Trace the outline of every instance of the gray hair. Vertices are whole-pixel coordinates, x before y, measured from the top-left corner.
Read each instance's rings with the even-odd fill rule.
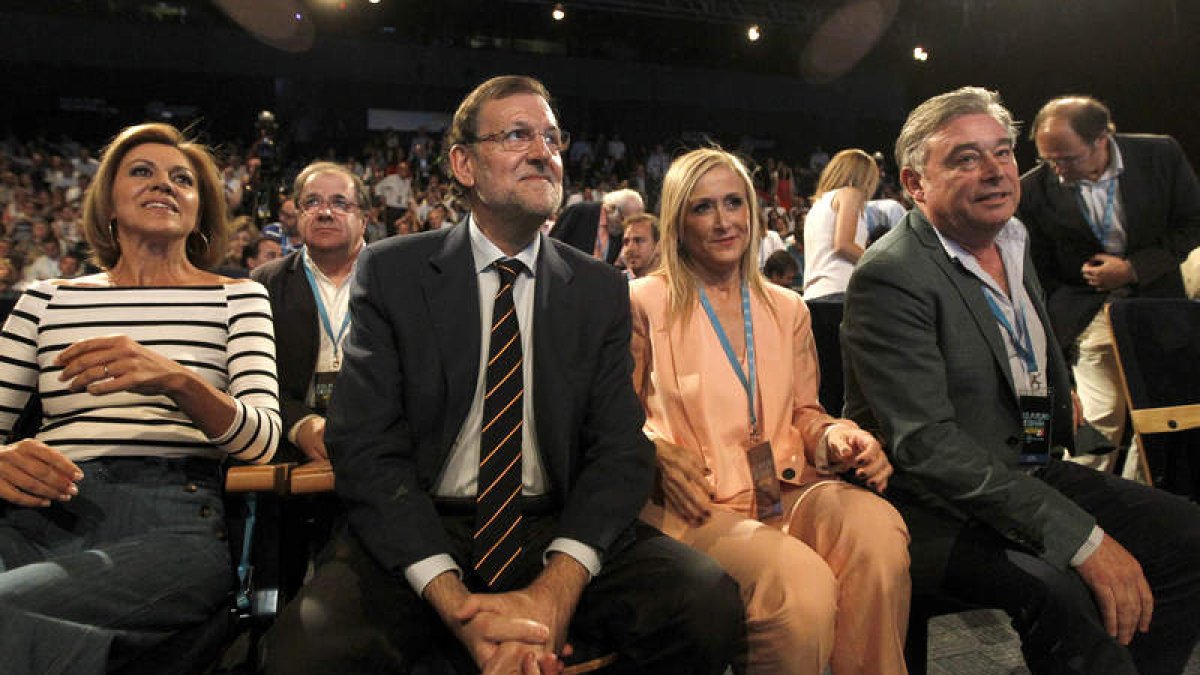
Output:
[[[897,139],[895,147],[895,157],[899,170],[908,167],[919,172],[923,171],[928,152],[927,141],[953,119],[961,116],[973,114],[988,114],[1005,128],[1011,141],[1015,144],[1018,134],[1017,124],[1010,113],[1001,103],[999,94],[980,87],[968,86],[930,98],[913,110],[909,115]]]

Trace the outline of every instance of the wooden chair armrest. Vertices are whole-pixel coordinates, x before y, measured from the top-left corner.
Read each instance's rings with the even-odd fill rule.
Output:
[[[241,493],[250,492],[274,492],[281,495],[289,493],[289,476],[295,465],[290,463],[277,464],[249,465],[231,467],[226,471],[225,482],[225,492]]]
[[[291,472],[289,480],[291,494],[309,494],[327,492],[332,492],[335,484],[334,473],[329,460],[312,462],[295,467]]]

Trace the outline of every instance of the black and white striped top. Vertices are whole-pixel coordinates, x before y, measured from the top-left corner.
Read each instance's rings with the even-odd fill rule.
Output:
[[[6,437],[33,391],[41,393],[44,415],[37,438],[76,461],[105,456],[200,456],[220,459],[227,454],[242,461],[260,463],[269,461],[277,448],[281,432],[272,317],[266,289],[255,281],[206,286],[166,287],[124,287],[68,285],[54,281],[42,281],[29,288],[19,300],[0,334],[0,433]],[[218,438],[208,438],[168,397],[122,392],[100,395],[71,391],[57,378],[63,369],[53,363],[60,352],[81,339],[122,334],[189,368],[211,385],[232,395],[237,408],[234,424]]]

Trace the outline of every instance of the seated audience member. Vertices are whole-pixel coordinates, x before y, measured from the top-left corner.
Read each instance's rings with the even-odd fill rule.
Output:
[[[58,278],[65,279],[72,279],[83,274],[82,259],[81,255],[72,251],[67,251],[61,255],[58,261],[59,269],[59,273]]]
[[[910,114],[895,145],[901,183],[917,205],[892,231],[867,251],[850,280],[842,326],[848,411],[861,425],[883,435],[896,470],[888,495],[904,515],[911,532],[914,588],[1006,611],[1021,639],[1027,666],[1032,673],[1179,674],[1192,653],[1200,626],[1200,509],[1179,497],[1060,459],[1076,442],[1068,367],[1058,347],[1028,251],[1026,230],[1013,216],[1022,192],[1014,156],[1015,124],[995,93],[972,86],[927,99]]]
[[[874,193],[879,182],[879,172],[875,160],[863,150],[849,149],[838,152],[822,171],[813,198],[814,202],[806,217],[803,235],[805,257],[804,274],[804,299],[809,302],[842,302],[852,270],[865,249],[869,237],[865,205]]]
[[[657,272],[630,284],[633,319],[634,386],[647,413],[645,432],[656,446],[661,485],[642,518],[690,546],[715,558],[739,583],[747,615],[749,650],[738,670],[750,673],[821,673],[828,667],[840,675],[904,673],[903,645],[909,604],[907,533],[900,515],[880,496],[893,470],[878,441],[853,423],[828,416],[817,401],[818,369],[808,311],[800,296],[764,282],[755,263],[761,222],[749,175],[739,159],[718,149],[698,149],[675,160],[665,176],[661,198],[663,264]],[[850,471],[866,489],[836,477]]]
[[[289,336],[277,345],[284,437],[279,456],[289,461],[329,459],[325,441],[326,412],[344,356],[344,343],[351,326],[349,307],[352,275],[360,253],[364,249],[365,213],[369,198],[363,181],[343,165],[319,161],[304,168],[295,179],[292,196],[299,209],[299,228],[305,247],[253,270],[252,277],[268,288],[277,334]]]
[[[125,668],[143,651],[221,611],[235,582],[224,532],[221,465],[228,457],[251,462],[270,461],[280,436],[271,322],[265,290],[258,284],[231,280],[204,271],[224,250],[227,227],[224,198],[215,164],[207,151],[164,123],[125,128],[109,145],[85,200],[84,231],[103,273],[66,282],[40,281],[25,292],[0,334],[0,428],[6,436],[32,393],[40,394],[45,419],[35,436],[0,448],[0,639],[0,661],[7,673],[104,673]]]
[[[61,277],[60,262],[62,255],[60,239],[52,238],[43,240],[40,244],[41,253],[26,266],[24,272],[24,283],[26,287],[38,281]]]
[[[252,240],[243,250],[242,266],[251,274],[257,267],[281,257],[281,246],[279,238],[271,236],[261,236]]]
[[[615,264],[621,249],[621,238],[624,219],[644,212],[644,204],[640,195],[631,189],[622,189],[605,194],[601,202],[585,201],[568,207],[559,215],[550,236],[608,263]]]
[[[771,282],[784,288],[793,289],[799,270],[799,266],[793,256],[786,250],[773,252],[767,259],[762,270],[764,276]]]
[[[353,322],[326,434],[340,495],[348,509],[349,525],[311,581],[285,610],[265,640],[267,673],[403,672],[429,651],[441,651],[461,673],[557,672],[568,635],[604,652],[615,650],[622,673],[722,673],[743,629],[736,586],[713,562],[635,520],[652,481],[652,447],[640,431],[642,417],[630,383],[628,294],[618,272],[540,234],[538,229],[561,201],[563,139],[543,85],[529,77],[503,76],[485,82],[468,95],[454,116],[446,141],[448,164],[472,208],[466,222],[447,229],[385,240],[360,255],[351,304]]]
[[[624,263],[627,276],[632,279],[644,276],[658,267],[660,259],[659,252],[660,231],[657,217],[648,213],[644,213],[627,217],[624,222],[624,232],[622,240],[622,249],[620,258]]]

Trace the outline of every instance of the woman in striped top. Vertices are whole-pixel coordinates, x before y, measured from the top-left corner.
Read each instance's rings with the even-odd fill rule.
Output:
[[[7,672],[98,673],[122,666],[175,632],[203,622],[222,605],[233,584],[221,500],[221,463],[226,455],[251,463],[271,460],[280,434],[272,322],[266,290],[254,281],[229,279],[204,271],[225,251],[226,208],[218,172],[206,148],[188,141],[171,125],[146,124],[125,129],[109,144],[85,201],[84,230],[103,273],[81,279],[39,282],[25,292],[0,334],[0,430],[7,436],[33,393],[39,395],[45,413],[36,435],[0,448],[0,659]]]

